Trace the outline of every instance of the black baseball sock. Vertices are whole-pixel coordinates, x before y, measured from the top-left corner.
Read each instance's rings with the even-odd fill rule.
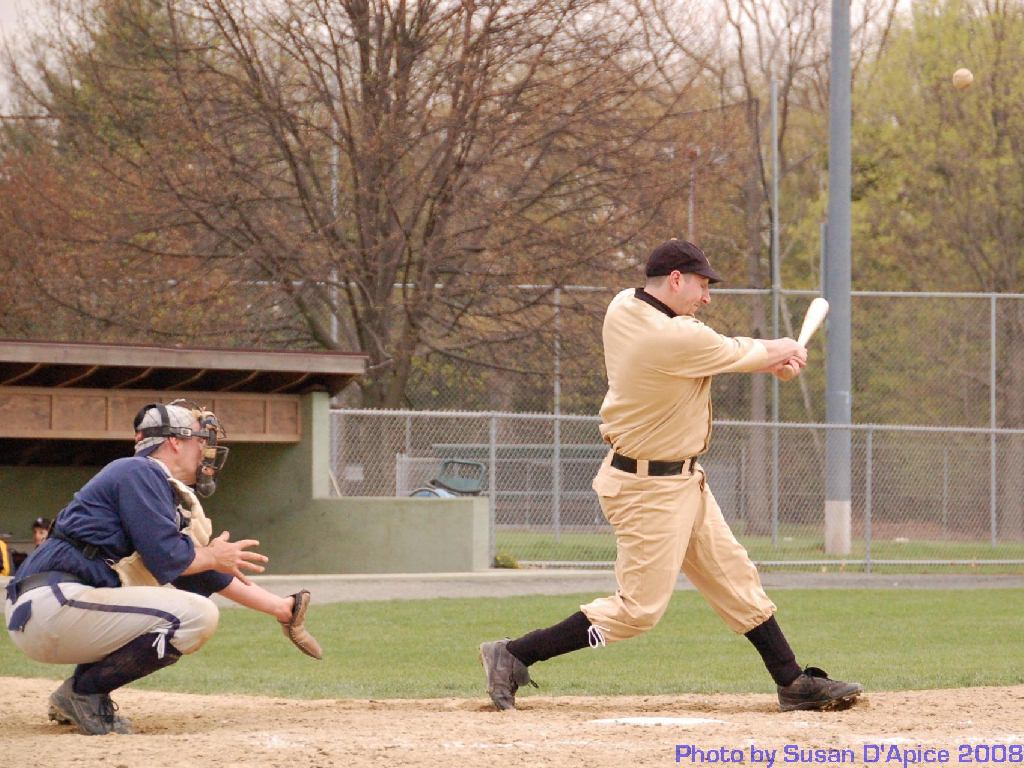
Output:
[[[803,672],[795,660],[795,656],[775,618],[771,616],[768,620],[745,634],[760,654],[766,667],[777,685],[785,687],[792,683]]]
[[[126,684],[174,663],[180,658],[181,653],[169,643],[165,643],[163,638],[155,634],[147,634],[136,638],[97,662],[76,668],[72,689],[77,693],[85,695],[94,694],[106,694]],[[165,645],[162,657],[158,655],[157,644]]]
[[[535,630],[506,644],[507,650],[526,666],[586,647],[590,645],[589,632],[591,625],[589,619],[581,612],[576,612],[565,620],[548,628]]]

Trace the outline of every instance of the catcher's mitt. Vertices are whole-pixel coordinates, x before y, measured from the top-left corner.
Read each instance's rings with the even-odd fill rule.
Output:
[[[316,639],[309,633],[304,624],[306,612],[312,596],[308,590],[303,590],[291,596],[295,599],[290,621],[280,623],[286,637],[302,652],[316,659],[322,659],[322,650]]]

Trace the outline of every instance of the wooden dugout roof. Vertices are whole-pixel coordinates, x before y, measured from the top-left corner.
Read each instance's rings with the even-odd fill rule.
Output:
[[[263,351],[189,348],[0,340],[0,387],[15,386],[104,389],[124,389],[223,392],[256,392],[270,394],[301,394],[312,391],[325,391],[333,397],[366,368],[363,355],[317,352]]]
[[[227,430],[227,442],[286,443],[301,440],[300,395],[315,391],[335,395],[366,368],[362,355],[310,352],[229,350],[0,340],[0,464],[101,464],[125,452],[123,442],[132,440],[131,420],[139,408],[149,402],[168,402],[178,397],[187,397],[214,411]]]

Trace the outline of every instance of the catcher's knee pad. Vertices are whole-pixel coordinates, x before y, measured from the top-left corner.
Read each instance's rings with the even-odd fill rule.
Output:
[[[197,651],[212,637],[216,630],[219,622],[219,610],[211,599],[197,595],[191,595],[186,615],[180,617],[180,624],[170,643],[182,654],[190,654]]]

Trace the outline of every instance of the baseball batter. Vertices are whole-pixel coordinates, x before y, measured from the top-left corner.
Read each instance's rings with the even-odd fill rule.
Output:
[[[611,447],[592,484],[617,539],[616,594],[592,601],[560,623],[514,639],[482,643],[480,651],[490,697],[498,709],[514,709],[517,688],[531,682],[528,668],[534,663],[586,647],[597,647],[631,638],[653,628],[667,609],[680,569],[733,631],[744,634],[757,649],[776,684],[781,710],[841,708],[850,705],[862,691],[861,685],[833,680],[817,667],[801,669],[774,616],[776,607],[763,591],[757,570],[726,524],[698,458],[709,448],[712,420],[710,389],[713,375],[724,373],[797,373],[806,363],[806,349],[790,338],[770,340],[723,336],[696,319],[699,308],[710,303],[709,284],[721,281],[701,249],[687,241],[671,240],[654,249],[647,262],[645,288],[620,292],[608,307],[602,331],[609,388],[601,409],[601,435]]]
[[[46,540],[31,554],[8,585],[5,606],[6,627],[14,644],[29,657],[40,662],[77,665],[73,674],[49,698],[49,719],[76,725],[83,734],[131,733],[130,721],[120,716],[109,694],[122,686],[174,663],[184,654],[194,653],[214,634],[220,617],[210,595],[216,592],[242,605],[276,617],[291,640],[306,654],[320,659],[320,647],[304,627],[309,591],[281,598],[250,582],[244,572],[262,573],[267,557],[251,549],[259,542],[249,539],[232,542],[227,531],[212,539],[212,527],[197,496],[212,495],[228,449],[216,443],[223,432],[214,414],[185,401],[145,406],[135,418],[135,456],[112,461],[90,480],[58,515]]]

